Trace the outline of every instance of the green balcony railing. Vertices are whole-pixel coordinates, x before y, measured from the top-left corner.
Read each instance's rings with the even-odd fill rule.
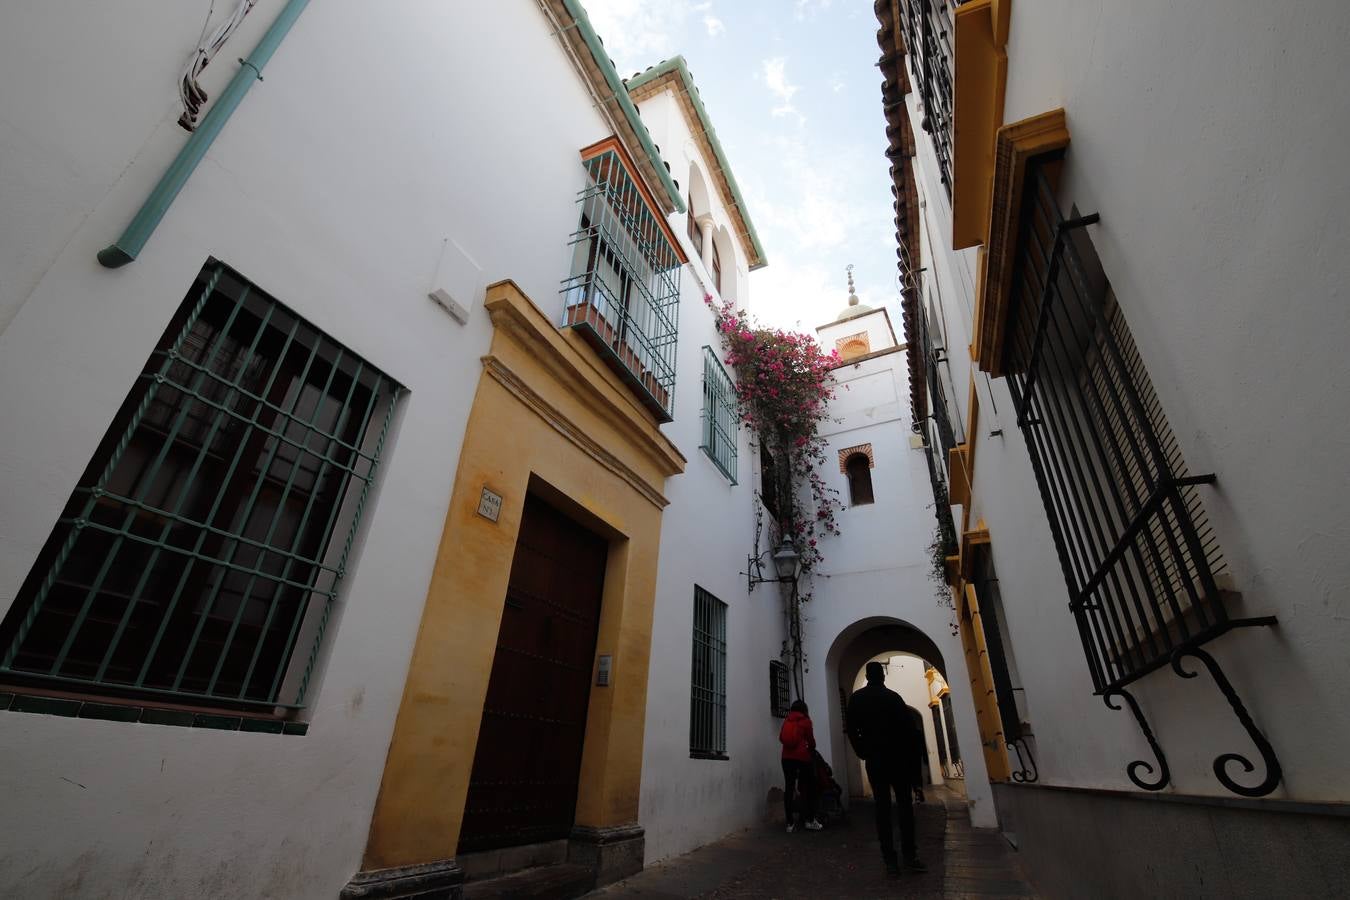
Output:
[[[0,629],[0,673],[9,685],[26,684],[141,700],[162,700],[267,712],[304,707],[317,659],[401,388],[396,383],[220,263],[207,264],[145,366],[81,478]]]
[[[579,228],[570,239],[573,252],[572,274],[562,283],[565,305],[563,326],[577,328],[661,422],[672,420],[681,261],[658,218],[646,204],[638,185],[612,149],[585,161],[589,184],[578,196],[582,208]]]

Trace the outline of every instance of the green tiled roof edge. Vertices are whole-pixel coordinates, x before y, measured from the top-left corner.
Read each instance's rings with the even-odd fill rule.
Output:
[[[750,265],[751,270],[767,264],[765,254],[734,175],[696,87],[683,56],[678,55],[650,68],[628,80],[627,87],[631,91],[671,71],[677,71],[692,102],[705,132],[746,226],[751,244],[759,263]]]
[[[651,139],[650,135],[604,47],[588,18],[580,0],[563,0],[563,4],[576,23],[577,27],[595,62],[603,74],[615,97],[659,176],[672,203],[679,212],[684,213],[686,209],[681,193],[670,174],[663,159]]]

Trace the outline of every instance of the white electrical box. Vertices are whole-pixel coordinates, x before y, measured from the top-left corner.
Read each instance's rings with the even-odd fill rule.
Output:
[[[612,656],[608,654],[598,656],[597,675],[596,682],[597,686],[609,686],[611,677]]]
[[[467,307],[457,301],[444,289],[439,288],[429,294],[430,299],[445,310],[453,318],[462,325],[467,322],[469,312]]]

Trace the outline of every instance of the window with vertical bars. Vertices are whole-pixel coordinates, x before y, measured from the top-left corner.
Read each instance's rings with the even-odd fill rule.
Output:
[[[905,0],[901,5],[900,22],[910,63],[923,105],[922,129],[930,135],[938,161],[940,179],[950,199],[952,191],[953,115],[953,78],[955,51],[954,10],[961,0]]]
[[[933,724],[940,763],[944,770],[949,765],[946,740],[939,704],[935,703],[929,707]]]
[[[580,193],[581,214],[579,228],[572,234],[573,258],[570,276],[562,282],[565,298],[564,327],[576,328],[661,422],[670,421],[676,373],[675,367],[681,260],[665,230],[664,222],[648,205],[639,184],[613,149],[584,160],[588,183]]]
[[[942,695],[941,701],[943,717],[946,729],[951,758],[953,765],[961,764],[961,756],[954,722],[952,701],[949,693]]]
[[[979,612],[988,660],[994,683],[995,697],[1005,740],[1010,743],[1019,740],[1023,735],[1022,720],[1017,704],[1015,691],[1021,689],[1014,682],[1015,663],[1010,642],[1006,641],[1002,623],[1003,613],[997,578],[989,549],[985,546],[974,549],[973,569],[970,581],[978,598]]]
[[[737,482],[737,462],[740,418],[737,409],[733,383],[711,347],[704,345],[703,350],[703,396],[701,448],[734,486]]]
[[[727,759],[726,715],[726,605],[702,588],[695,586],[694,597],[693,643],[691,682],[690,752],[691,757]]]
[[[9,681],[126,697],[164,699],[264,712],[303,707],[312,693],[311,678],[401,389],[395,382],[220,263],[212,261],[202,270],[103,439],[0,628],[0,671]]]
[[[771,660],[769,666],[769,678],[771,705],[772,714],[778,718],[786,718],[789,712],[790,706],[789,671],[786,664],[778,660]]]
[[[1011,391],[1055,544],[1094,685],[1098,693],[1122,686],[1167,663],[1176,647],[1201,644],[1234,626],[1216,579],[1226,567],[1196,487],[1214,481],[1213,475],[1191,476],[1126,322],[1086,231],[1097,215],[1062,218],[1049,175],[1064,163],[1056,156],[1030,162],[1023,196],[1006,346]]]

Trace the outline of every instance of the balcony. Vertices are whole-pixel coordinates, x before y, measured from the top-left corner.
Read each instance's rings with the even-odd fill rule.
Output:
[[[562,327],[575,329],[600,355],[659,422],[672,421],[681,265],[684,261],[664,219],[656,214],[643,186],[632,177],[616,145],[600,145],[598,153],[583,160],[589,181],[578,197],[581,208],[580,225],[569,242],[573,249],[572,273],[563,283],[565,306]]]

